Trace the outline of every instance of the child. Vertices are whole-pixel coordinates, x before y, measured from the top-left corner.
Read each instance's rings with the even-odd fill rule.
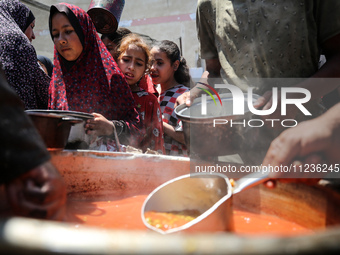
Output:
[[[188,156],[185,144],[183,131],[176,131],[178,126],[181,127],[181,123],[174,112],[174,105],[178,96],[185,92],[189,91],[189,87],[184,86],[189,84],[191,79],[190,78],[189,69],[184,58],[180,56],[180,51],[177,45],[173,41],[164,40],[154,46],[151,50],[151,61],[152,63],[150,75],[154,84],[160,84],[161,90],[159,100],[163,118],[164,140],[165,149],[167,155],[179,156],[178,155]]]
[[[114,58],[117,62],[118,54],[118,50],[121,42],[124,37],[132,33],[129,29],[123,27],[119,27],[114,33],[108,34],[102,34],[101,38],[104,44],[107,48],[110,53]],[[145,75],[139,82],[139,87],[147,92],[153,93],[157,98],[159,95],[155,88],[155,87],[149,75]]]
[[[110,53],[114,58],[117,62],[118,54],[118,49],[120,45],[120,43],[123,38],[124,37],[132,33],[129,29],[123,27],[119,27],[114,33],[108,34],[102,34],[101,39],[107,48]]]
[[[118,65],[125,77],[133,93],[134,98],[137,105],[137,109],[139,112],[145,128],[145,135],[139,147],[145,152],[149,149],[156,151],[162,154],[164,154],[163,128],[160,107],[156,96],[143,90],[139,87],[139,83],[149,66],[149,56],[150,54],[148,46],[138,35],[130,34],[123,38],[118,49],[118,57],[117,61]]]
[[[52,78],[49,89],[49,109],[68,110],[92,113],[94,115],[94,119],[87,120],[85,127],[89,135],[96,135],[105,140],[110,139],[115,137],[114,129],[117,132],[120,142],[125,145],[134,145],[133,141],[139,139],[140,133],[140,122],[138,112],[135,108],[135,104],[131,90],[113,58],[107,50],[96,31],[93,23],[91,19],[85,11],[78,7],[67,3],[51,5],[49,20],[50,33],[55,46],[54,57],[54,65]],[[107,150],[115,150],[120,149],[110,145]]]

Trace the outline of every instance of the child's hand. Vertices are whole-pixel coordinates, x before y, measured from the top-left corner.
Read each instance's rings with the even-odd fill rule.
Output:
[[[193,100],[190,96],[190,91],[189,91],[187,92],[186,92],[177,97],[176,102],[174,106],[176,108],[177,106],[185,103],[187,106],[191,106],[191,99],[193,102]]]
[[[113,131],[113,123],[105,118],[103,115],[96,113],[92,113],[94,116],[94,118],[92,119],[87,120],[87,121],[85,125],[86,134],[92,135],[103,136],[103,135],[106,136],[112,135]]]

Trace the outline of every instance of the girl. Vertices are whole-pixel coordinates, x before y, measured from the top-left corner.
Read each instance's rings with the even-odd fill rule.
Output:
[[[165,149],[167,155],[179,155],[188,156],[185,144],[183,131],[176,131],[181,125],[181,123],[174,112],[174,105],[178,96],[185,92],[189,91],[189,88],[185,86],[189,84],[191,79],[189,73],[189,69],[184,58],[180,56],[180,51],[177,45],[173,41],[164,40],[154,46],[151,50],[151,59],[152,63],[150,75],[154,84],[160,84],[161,90],[159,100],[163,117],[164,139]]]
[[[106,141],[106,137],[114,138],[114,128],[118,134],[120,142],[124,144],[129,144],[134,145],[134,139],[138,143],[140,123],[138,114],[132,94],[124,76],[120,71],[116,63],[102,42],[97,33],[91,19],[85,11],[78,7],[67,3],[52,5],[50,11],[49,22],[50,32],[55,46],[53,72],[49,90],[49,109],[70,110],[84,112],[93,113],[94,119],[88,120],[85,126],[88,134],[100,136],[104,137],[104,145],[107,145],[107,150],[117,150],[114,145],[110,146]],[[134,137],[129,137],[131,133]],[[97,147],[102,147],[101,144]]]
[[[128,36],[126,35],[133,33],[128,29],[123,27],[119,27],[114,33],[108,34],[102,34],[101,39],[108,50],[115,60],[117,60],[118,55],[118,50],[120,43],[124,36]]]
[[[120,44],[118,52],[118,65],[125,77],[133,93],[134,98],[136,102],[139,113],[144,124],[145,131],[145,135],[139,147],[145,152],[148,148],[158,152],[164,154],[163,128],[160,107],[156,96],[143,90],[139,86],[139,82],[144,76],[149,66],[149,56],[150,54],[148,46],[140,37],[134,34],[127,35],[129,36],[124,37]]]
[[[132,33],[129,29],[123,27],[119,27],[114,33],[108,34],[102,34],[101,38],[104,44],[107,48],[110,53],[114,58],[117,62],[118,54],[118,49],[123,38],[128,35]],[[149,75],[145,75],[139,82],[139,87],[147,92],[153,93],[157,98],[159,96],[151,79]]]

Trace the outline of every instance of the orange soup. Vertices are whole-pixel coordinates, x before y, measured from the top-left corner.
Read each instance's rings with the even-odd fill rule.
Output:
[[[147,196],[141,195],[118,200],[110,201],[68,201],[68,211],[67,213],[68,221],[75,223],[75,227],[80,227],[83,225],[94,226],[111,229],[140,230],[146,230],[146,228],[142,221],[141,214],[141,210],[143,203]],[[283,236],[300,235],[314,233],[311,229],[305,228],[293,222],[288,221],[275,217],[275,216],[263,215],[242,211],[234,210],[233,215],[234,219],[235,233],[241,235],[259,235],[275,234]],[[190,218],[181,217],[183,221],[176,223],[176,227],[182,224],[186,224],[187,220],[191,220],[195,217]],[[161,217],[168,217],[165,213]]]

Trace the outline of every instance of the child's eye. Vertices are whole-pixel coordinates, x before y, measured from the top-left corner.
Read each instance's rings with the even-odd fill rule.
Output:
[[[57,38],[58,36],[59,38],[59,33],[55,34],[52,34],[53,39]]]
[[[141,67],[145,65],[144,64],[140,62],[137,62],[136,65]]]
[[[66,34],[70,34],[74,31],[72,30],[66,30],[65,34],[66,32]]]

